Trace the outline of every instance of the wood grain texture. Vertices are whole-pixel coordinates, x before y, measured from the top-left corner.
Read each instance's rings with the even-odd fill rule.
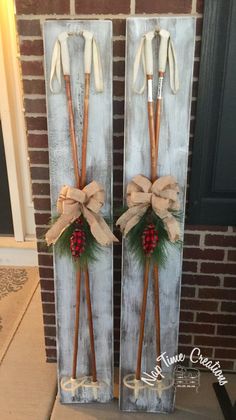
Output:
[[[54,43],[59,33],[64,31],[79,32],[85,29],[94,33],[100,49],[104,79],[104,92],[97,94],[95,89],[92,69],[89,111],[89,120],[87,154],[87,183],[93,180],[100,182],[104,187],[106,192],[106,202],[102,210],[103,215],[111,217],[112,213],[111,205],[112,191],[112,24],[108,21],[90,21],[56,20],[45,22],[44,27],[44,38],[47,102],[49,146],[51,195],[52,201],[52,214],[56,213],[56,202],[60,188],[65,184],[74,186],[75,182],[69,135],[68,114],[64,83],[62,79],[62,91],[57,94],[51,94],[49,87],[50,65]],[[108,385],[98,391],[98,401],[103,402],[109,401],[112,397],[113,375],[113,282],[112,247],[104,248],[99,255],[99,260],[89,266],[90,281],[98,380],[103,381]],[[70,262],[64,257],[60,259],[54,251],[57,327],[58,365],[58,375],[59,389],[61,377],[71,376],[72,365],[76,285],[75,273]],[[71,60],[71,71],[72,93],[79,159],[81,161],[81,140],[83,124],[83,112],[84,78],[83,57],[84,41],[81,36],[72,36],[68,41]],[[92,373],[89,368],[90,348],[84,278],[82,278],[81,292],[80,325],[78,349],[78,357],[77,376],[83,376]],[[63,403],[79,402],[83,403],[94,401],[92,389],[84,389],[78,388],[74,399],[71,394],[60,389],[60,398]]]
[[[125,187],[133,176],[141,173],[150,177],[150,151],[148,129],[147,104],[146,90],[143,95],[136,95],[132,89],[132,77],[134,57],[142,35],[158,27],[167,29],[171,34],[177,57],[180,76],[180,90],[176,96],[172,94],[169,85],[169,74],[168,70],[164,82],[162,115],[160,133],[158,165],[158,176],[169,175],[175,176],[179,182],[181,206],[183,211],[185,207],[185,199],[187,168],[192,78],[195,31],[195,19],[191,17],[163,17],[159,18],[127,18],[126,51],[126,93],[125,128],[125,166],[124,181]],[[124,240],[123,255],[122,297],[121,322],[121,342],[120,365],[121,372],[120,393],[120,409],[128,411],[171,412],[174,408],[175,393],[173,387],[169,390],[163,392],[161,398],[149,388],[140,391],[137,399],[135,399],[134,392],[123,385],[123,379],[125,375],[135,372],[139,334],[139,325],[143,287],[143,271],[128,250]],[[169,258],[165,268],[159,270],[160,301],[161,341],[161,351],[166,352],[169,357],[177,354],[182,256],[182,250],[169,249]],[[156,364],[155,309],[154,304],[154,292],[153,277],[150,273],[142,362],[142,371],[151,372]],[[154,99],[157,93],[157,59],[154,59]],[[154,50],[154,57],[158,57],[157,41],[153,42]],[[171,370],[162,364],[163,372],[170,372]]]

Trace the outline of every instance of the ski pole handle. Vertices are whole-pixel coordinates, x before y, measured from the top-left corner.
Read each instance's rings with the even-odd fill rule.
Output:
[[[168,53],[168,48],[170,36],[170,33],[167,31],[163,29],[162,28],[159,32],[160,39],[159,54],[159,67],[158,72],[161,73],[159,72],[165,73],[166,69]]]
[[[63,74],[66,75],[70,75],[70,63],[68,47],[67,41],[68,37],[68,33],[66,32],[61,32],[63,33],[59,34],[58,39],[60,43],[61,47],[61,58]]]
[[[93,33],[85,30],[85,31],[82,32],[82,34],[85,40],[84,57],[84,68],[85,74],[91,74],[92,53],[92,49]]]
[[[154,31],[150,31],[152,32],[148,32],[145,36],[145,61],[147,80],[148,102],[153,102],[152,93],[152,89],[153,69],[153,60],[152,43],[152,39],[153,39],[155,35]]]

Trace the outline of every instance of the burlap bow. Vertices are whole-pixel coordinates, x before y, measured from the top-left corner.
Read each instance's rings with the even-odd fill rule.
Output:
[[[175,217],[171,214],[170,210],[179,210],[180,206],[178,199],[179,188],[177,182],[173,176],[164,176],[159,178],[152,184],[149,179],[142,175],[136,175],[127,186],[127,202],[129,209],[120,217],[116,223],[121,229],[125,237],[131,229],[138,223],[149,207],[151,206],[153,210],[163,221],[169,237],[170,242],[176,242],[180,237],[180,227],[178,222]]]
[[[81,190],[79,189],[67,186],[62,186],[57,203],[57,211],[61,216],[48,231],[45,238],[48,246],[51,244],[55,244],[65,229],[82,214],[87,221],[90,227],[92,235],[94,236],[98,243],[105,246],[118,241],[118,240],[113,234],[101,215],[100,216],[99,211],[104,204],[105,194],[103,187],[94,180]]]

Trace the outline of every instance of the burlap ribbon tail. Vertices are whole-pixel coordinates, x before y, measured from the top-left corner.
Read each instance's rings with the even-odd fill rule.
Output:
[[[153,183],[146,177],[142,175],[136,175],[127,186],[127,200],[128,210],[117,220],[116,225],[119,226],[125,237],[131,229],[139,222],[150,206],[152,208],[156,215],[162,219],[170,241],[174,242],[180,239],[180,228],[179,223],[171,212],[172,211],[178,211],[180,208],[178,197],[179,189],[176,179],[171,176],[164,176],[159,178]]]
[[[113,234],[100,213],[99,212],[104,203],[105,196],[105,192],[102,186],[95,181],[93,181],[86,186],[82,190],[68,186],[63,186],[60,192],[57,202],[57,210],[60,215],[58,219],[48,231],[45,237],[48,246],[56,243],[56,242],[67,227],[77,219],[82,214],[89,224],[92,234],[99,244],[105,246],[118,241],[118,240]]]

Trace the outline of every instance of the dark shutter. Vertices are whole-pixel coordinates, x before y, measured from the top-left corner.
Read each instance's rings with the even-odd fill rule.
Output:
[[[205,0],[204,16],[198,98],[193,155],[193,161],[190,188],[190,202],[188,214],[188,223],[197,224],[235,225],[236,219],[236,0]]]

